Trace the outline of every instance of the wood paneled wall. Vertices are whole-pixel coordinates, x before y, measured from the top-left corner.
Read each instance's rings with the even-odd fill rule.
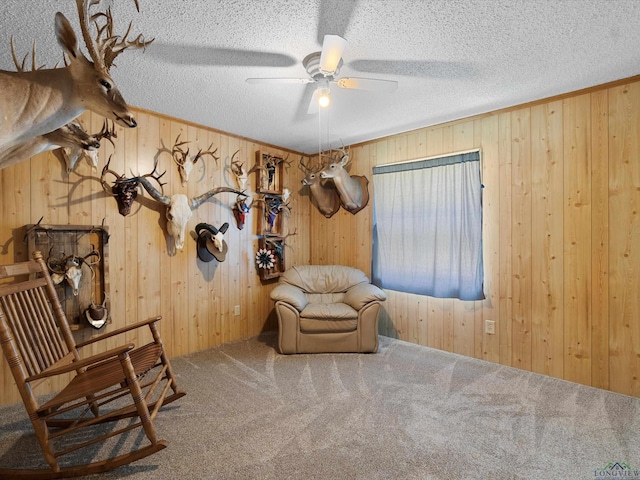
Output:
[[[640,397],[640,296],[640,81],[634,80],[385,138],[352,147],[352,174],[371,176],[372,166],[481,147],[483,154],[483,227],[486,299],[475,303],[390,292],[381,320],[381,333],[411,342]],[[106,328],[116,328],[156,314],[164,315],[160,331],[172,357],[276,328],[269,293],[274,283],[261,284],[253,262],[257,244],[258,210],[252,210],[250,222],[241,232],[235,228],[230,208],[234,198],[228,194],[219,195],[196,210],[189,224],[190,234],[200,220],[216,225],[227,221],[232,225],[226,236],[230,251],[224,263],[196,261],[195,241],[188,236],[184,250],[169,255],[163,211],[145,195],[127,218],[119,215],[114,200],[103,193],[98,177],[85,162],[68,177],[61,162],[50,152],[0,170],[0,264],[27,259],[22,226],[42,219],[43,224],[108,224],[110,231],[110,288],[113,322]],[[231,155],[240,148],[240,159],[252,164],[258,149],[287,154],[276,148],[139,110],[139,128],[118,131],[115,148],[104,141],[99,169],[112,152],[111,168],[118,172],[148,172],[161,145],[170,146],[177,135],[201,148],[213,143],[221,158],[217,165],[208,159],[194,170],[187,188],[181,187],[177,170],[168,155],[160,156],[160,169],[167,169],[165,192],[197,195],[215,186],[234,184],[227,166]],[[293,192],[288,227],[298,233],[287,240],[287,264],[346,264],[370,273],[372,202],[356,216],[342,210],[328,220],[311,207],[306,190],[300,188],[301,174],[295,165],[299,158],[292,153],[294,168],[285,169],[286,182]],[[0,405],[19,401],[8,366],[0,359]],[[99,131],[103,119],[87,112],[81,119],[93,131]],[[484,320],[496,320],[496,335],[484,334]],[[81,339],[96,332],[86,328],[76,334]],[[241,316],[233,316],[234,305],[241,305]],[[127,340],[140,342],[146,339],[132,337]]]
[[[640,82],[637,78],[598,88],[450,123],[396,135],[351,148],[352,174],[371,176],[372,166],[478,148],[482,148],[483,202],[483,232],[486,300],[470,302],[390,292],[381,321],[381,333],[402,340],[640,397]],[[346,264],[370,273],[372,202],[355,216],[342,210],[330,220],[325,218],[314,209],[311,213],[311,263]],[[496,321],[496,334],[484,334],[484,320]]]
[[[107,158],[113,153],[110,168],[121,174],[151,172],[156,154],[163,144],[169,149],[179,133],[182,140],[190,141],[191,151],[212,144],[220,158],[217,164],[210,158],[198,161],[186,187],[182,187],[176,166],[168,153],[158,156],[160,170],[166,170],[164,191],[168,194],[181,193],[194,197],[216,186],[236,186],[228,168],[231,155],[240,148],[238,159],[249,167],[254,163],[256,150],[261,149],[286,156],[288,152],[240,138],[142,111],[137,111],[138,129],[118,129],[114,147],[104,140],[97,173],[83,160],[76,172],[67,175],[61,161],[50,151],[0,171],[0,265],[28,259],[27,246],[23,241],[23,225],[36,223],[42,216],[42,224],[108,225],[109,231],[111,324],[104,328],[110,330],[156,315],[162,315],[161,335],[171,357],[181,355],[277,328],[269,294],[275,283],[261,283],[254,264],[258,242],[257,230],[259,210],[252,209],[248,223],[242,231],[236,228],[231,209],[236,195],[225,193],[215,196],[195,210],[188,226],[184,250],[171,255],[165,229],[165,212],[145,194],[126,218],[119,215],[115,200],[105,194],[99,182],[100,172]],[[286,256],[288,264],[309,263],[309,201],[298,194],[302,174],[295,166],[300,156],[290,153],[293,168],[285,168],[285,183],[292,191],[291,214],[287,216],[288,228],[298,234],[287,239]],[[225,237],[230,248],[225,261],[204,263],[197,259],[194,227],[202,221],[218,226],[227,221],[230,227]],[[20,401],[8,367],[0,355],[0,405]],[[86,112],[80,119],[90,131],[99,132],[103,118]],[[75,333],[80,340],[97,332],[89,327]],[[234,305],[240,305],[241,316],[234,316]],[[127,341],[144,342],[144,338],[129,337]],[[253,174],[249,184],[254,191],[256,179]],[[117,341],[112,340],[107,346],[111,349]]]

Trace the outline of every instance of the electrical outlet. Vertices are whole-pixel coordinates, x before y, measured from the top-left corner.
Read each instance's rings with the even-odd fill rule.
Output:
[[[236,316],[240,316],[240,311],[241,313],[240,306],[241,305],[235,305],[234,310],[234,315]]]
[[[485,333],[488,334],[495,334],[495,321],[491,320],[485,320]]]

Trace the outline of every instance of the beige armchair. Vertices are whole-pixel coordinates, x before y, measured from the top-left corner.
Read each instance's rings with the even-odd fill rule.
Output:
[[[354,352],[367,353],[376,352],[378,348],[378,317],[382,301],[386,300],[386,294],[376,286],[371,284],[368,277],[361,271],[351,267],[335,265],[306,265],[292,267],[284,272],[280,277],[279,283],[271,293],[271,299],[275,301],[275,307],[279,322],[278,349],[282,354],[337,352]]]

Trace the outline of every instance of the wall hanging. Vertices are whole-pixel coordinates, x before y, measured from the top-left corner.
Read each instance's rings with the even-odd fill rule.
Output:
[[[36,225],[25,225],[29,257],[37,250],[42,252],[49,267],[53,274],[67,279],[57,283],[56,288],[64,311],[72,329],[76,330],[90,325],[84,312],[91,307],[101,306],[104,310],[93,313],[101,326],[109,321],[108,313],[110,309],[109,300],[109,271],[108,227],[103,225],[97,226],[69,225]],[[73,284],[75,280],[79,281],[74,288]]]

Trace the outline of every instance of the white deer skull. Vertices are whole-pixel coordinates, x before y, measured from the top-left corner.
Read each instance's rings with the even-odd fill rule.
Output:
[[[91,270],[93,276],[93,270],[87,260],[90,256],[95,256],[99,259],[95,263],[100,259],[98,252],[94,250],[84,257],[75,256],[75,255],[64,256],[58,259],[50,257],[47,262],[51,273],[51,278],[55,285],[59,284],[66,279],[72,289],[73,296],[78,296],[79,287],[82,276],[82,265],[87,264]]]
[[[234,160],[235,156],[239,153],[239,150],[232,155],[231,162],[231,170],[235,177],[239,190],[246,190],[247,186],[248,177],[249,173],[244,166],[244,164]]]
[[[217,187],[197,197],[190,199],[185,194],[175,194],[170,197],[161,193],[148,179],[145,175],[137,178],[150,195],[157,201],[166,206],[167,228],[167,232],[174,240],[174,245],[177,250],[183,250],[186,226],[192,215],[192,211],[194,210],[211,197],[219,193],[228,192],[240,194],[243,193],[233,188],[225,187]]]

